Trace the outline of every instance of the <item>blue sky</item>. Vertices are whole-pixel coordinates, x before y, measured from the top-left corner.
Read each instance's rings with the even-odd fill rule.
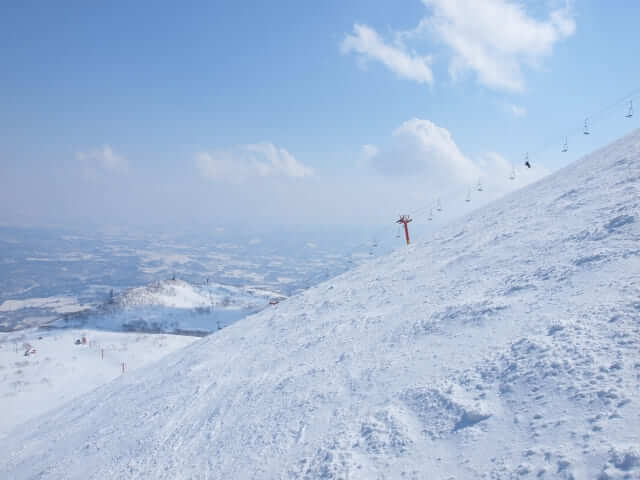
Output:
[[[640,85],[637,28],[639,2],[561,1],[512,2],[507,0],[327,1],[320,2],[56,2],[4,2],[0,9],[0,52],[3,60],[0,86],[0,223],[9,224],[88,226],[107,224],[142,227],[207,229],[217,225],[333,225],[353,223],[375,227],[400,212],[422,212],[440,197],[456,203],[479,178],[488,188],[472,207],[539,178],[638,126],[638,118],[624,119],[625,101],[613,104]],[[506,180],[512,161],[520,168],[524,151],[532,151],[533,171],[520,171],[516,182]],[[580,133],[585,116],[611,105],[612,109],[594,118],[589,137]],[[564,136],[573,132],[568,153],[559,153]],[[459,202],[447,210],[451,216],[471,207]]]

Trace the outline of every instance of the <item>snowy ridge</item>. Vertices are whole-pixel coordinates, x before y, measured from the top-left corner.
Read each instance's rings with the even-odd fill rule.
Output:
[[[177,308],[191,309],[211,306],[213,302],[203,290],[197,289],[192,285],[185,281],[179,280],[166,280],[168,281],[157,282],[147,286],[130,289],[120,296],[114,299],[114,303],[121,308],[150,305]]]
[[[156,282],[146,286],[133,288],[114,298],[113,304],[122,308],[128,308],[140,306],[162,306],[174,308],[192,309],[216,306],[243,308],[252,303],[257,304],[267,303],[268,299],[282,296],[269,290],[252,287],[239,287],[214,283],[206,283],[202,285],[196,285],[179,279]]]
[[[259,311],[268,306],[271,299],[285,299],[281,295],[268,290],[252,287],[240,287],[211,283],[197,285],[178,279],[171,279],[152,283],[145,286],[133,288],[115,296],[107,302],[90,311],[84,311],[77,315],[71,315],[57,321],[54,325],[59,327],[96,328],[108,330],[143,331],[174,333],[186,333],[202,335],[218,330],[246,316]]]
[[[478,478],[609,479],[640,478],[640,359],[640,132],[636,132],[539,182],[452,223],[430,239],[371,262],[201,340],[147,368],[117,380],[17,430],[0,443],[0,476],[7,478],[86,478],[419,479]]]

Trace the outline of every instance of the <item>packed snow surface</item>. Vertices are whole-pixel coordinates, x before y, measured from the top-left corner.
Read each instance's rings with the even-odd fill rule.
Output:
[[[237,323],[168,356],[152,366],[124,376],[20,428],[0,442],[0,478],[78,479],[133,478],[298,479],[461,479],[488,478],[599,479],[640,478],[640,132],[636,132],[541,181],[450,224],[429,239],[373,261]]]

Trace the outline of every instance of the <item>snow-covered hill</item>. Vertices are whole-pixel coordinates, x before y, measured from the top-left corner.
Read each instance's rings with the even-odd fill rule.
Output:
[[[640,132],[636,132],[537,183],[450,224],[433,237],[365,265],[203,339],[145,369],[119,379],[25,425],[0,443],[0,476],[4,478],[130,478],[303,479],[640,478],[640,199]]]
[[[154,332],[206,334],[220,329],[246,316],[268,307],[271,300],[285,298],[275,292],[254,287],[239,287],[208,282],[197,285],[178,279],[171,279],[152,283],[146,286],[133,288],[115,296],[96,308],[69,315],[55,322],[57,327],[95,328],[119,331],[150,331]]]

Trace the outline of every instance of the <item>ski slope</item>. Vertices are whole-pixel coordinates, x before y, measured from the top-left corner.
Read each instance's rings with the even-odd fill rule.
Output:
[[[155,478],[276,479],[596,479],[640,478],[640,131],[634,133],[535,184],[453,222],[430,238],[373,261],[204,338],[146,368],[124,376],[21,427],[0,442],[0,478],[79,479]]]
[[[122,375],[122,363],[127,375],[144,365],[152,363],[169,353],[185,346],[194,341],[196,337],[177,335],[167,335],[79,330],[68,330],[44,331],[32,329],[18,332],[0,333],[0,428],[0,438],[6,436],[10,430],[30,419],[34,418],[102,385]],[[86,343],[78,345],[74,342],[85,337]],[[36,353],[25,355],[25,351],[34,349]]]

